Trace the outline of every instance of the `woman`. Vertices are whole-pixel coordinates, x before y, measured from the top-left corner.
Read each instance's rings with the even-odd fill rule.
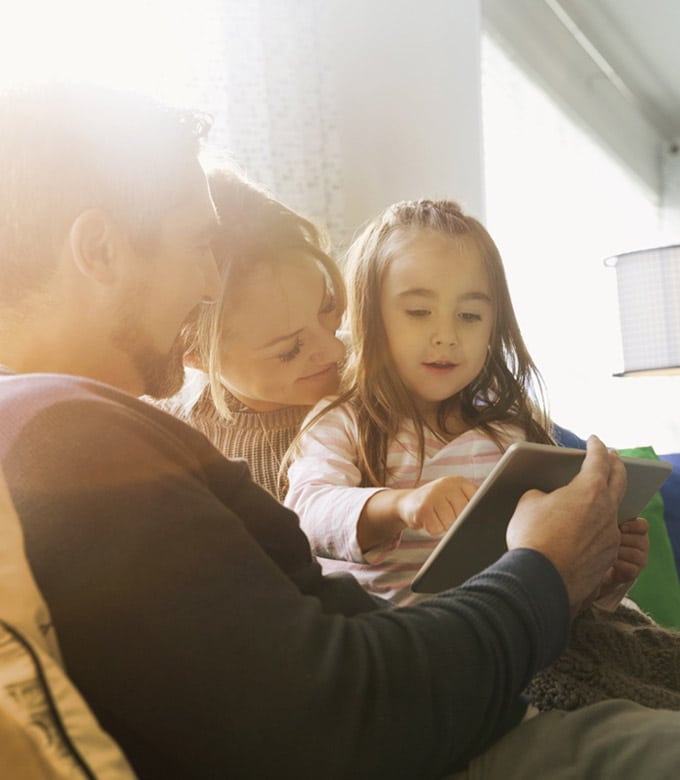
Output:
[[[221,170],[210,176],[210,188],[221,226],[212,248],[223,279],[220,304],[204,307],[186,331],[187,365],[200,370],[192,373],[180,394],[162,406],[203,432],[224,455],[248,460],[254,480],[280,500],[285,494],[285,479],[279,476],[281,462],[306,413],[320,398],[337,390],[339,364],[344,358],[344,346],[335,334],[346,303],[341,272],[325,250],[323,236],[313,224],[232,171]]]

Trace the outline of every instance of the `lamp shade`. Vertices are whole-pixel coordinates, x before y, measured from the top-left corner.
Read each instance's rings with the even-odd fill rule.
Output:
[[[619,310],[624,362],[624,369],[618,376],[650,375],[680,373],[680,245],[662,247],[630,252],[607,258],[604,265],[616,268]]]

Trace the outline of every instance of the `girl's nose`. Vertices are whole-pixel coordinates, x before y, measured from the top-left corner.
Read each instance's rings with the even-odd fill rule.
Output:
[[[432,344],[435,346],[439,346],[446,345],[450,347],[456,346],[457,340],[456,334],[453,330],[449,329],[448,332],[440,331],[432,335]]]
[[[454,347],[457,343],[457,328],[459,324],[456,315],[452,316],[447,312],[440,312],[431,319],[431,342],[434,347]]]

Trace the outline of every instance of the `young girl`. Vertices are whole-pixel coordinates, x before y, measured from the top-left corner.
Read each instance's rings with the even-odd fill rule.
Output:
[[[370,224],[350,248],[347,260],[348,316],[353,349],[344,374],[344,392],[338,399],[322,401],[311,413],[302,431],[288,475],[290,487],[285,503],[300,515],[301,524],[326,570],[350,570],[368,591],[403,605],[416,599],[408,586],[440,535],[449,527],[510,443],[520,439],[551,443],[550,423],[543,407],[540,378],[520,335],[498,249],[483,226],[452,202],[423,200],[394,204]],[[645,522],[631,522],[624,546],[633,545],[632,559],[645,558]],[[622,561],[612,573],[612,589],[620,579],[633,580],[641,567]]]
[[[324,395],[338,391],[338,365],[344,358],[344,345],[334,336],[346,303],[341,273],[324,249],[322,237],[314,225],[232,171],[223,170],[210,175],[210,189],[220,222],[220,230],[212,246],[223,280],[220,304],[202,308],[195,322],[186,329],[187,363],[197,369],[180,394],[163,406],[201,431],[228,457],[246,458],[255,481],[279,498],[284,487],[278,480],[279,465],[308,410]]]

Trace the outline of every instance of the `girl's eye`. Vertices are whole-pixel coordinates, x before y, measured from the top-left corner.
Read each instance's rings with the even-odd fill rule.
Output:
[[[303,342],[300,337],[296,337],[295,343],[291,350],[282,354],[278,355],[278,359],[284,362],[288,362],[294,359],[300,352],[303,345]]]
[[[482,317],[480,314],[469,312],[464,312],[458,315],[463,321],[468,322],[474,322],[481,321]]]
[[[429,316],[430,311],[425,309],[416,309],[412,310],[406,310],[407,316],[417,318],[423,318]]]

